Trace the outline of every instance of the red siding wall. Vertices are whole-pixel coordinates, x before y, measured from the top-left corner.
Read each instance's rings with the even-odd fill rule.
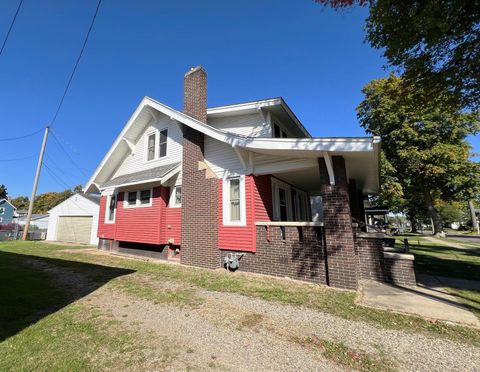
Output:
[[[245,176],[246,217],[246,226],[223,226],[223,181],[219,180],[218,192],[219,202],[218,206],[219,242],[219,249],[256,252],[256,232],[255,221],[271,221],[272,200],[270,176],[263,176],[259,177],[253,176]]]
[[[105,224],[104,219],[106,204],[106,197],[102,197],[100,203],[100,211],[98,236],[101,238],[107,238],[119,241],[123,241],[152,244],[166,244],[171,234],[167,233],[168,216],[168,212],[171,208],[167,208],[169,196],[169,188],[161,187],[153,187],[152,206],[148,207],[124,208],[123,204],[125,193],[120,191],[118,195],[116,215],[114,224]],[[177,223],[174,228],[179,231],[181,226]],[[176,212],[177,214],[182,212]]]
[[[174,245],[181,245],[181,238],[182,216],[182,208],[166,208],[166,212],[165,235],[165,242],[172,238],[174,241]]]
[[[99,216],[98,231],[97,236],[100,238],[110,239],[114,239],[115,235],[115,224],[106,224],[105,221],[105,217],[106,203],[107,197],[103,195],[100,199]]]

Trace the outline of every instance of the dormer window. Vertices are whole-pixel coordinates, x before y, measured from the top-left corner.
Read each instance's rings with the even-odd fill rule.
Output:
[[[156,134],[154,133],[149,135],[148,134],[147,147],[147,160],[153,160],[155,157],[155,150]]]
[[[146,134],[145,144],[146,150],[146,160],[150,161],[168,156],[167,155],[168,131],[168,129],[164,129],[160,131],[155,130]]]
[[[273,125],[273,137],[276,138],[287,138],[288,136],[286,132],[282,129],[281,129],[280,125],[274,122]]]
[[[159,150],[159,158],[164,157],[167,155],[167,147],[168,131],[169,130],[165,129],[161,131],[160,131]]]

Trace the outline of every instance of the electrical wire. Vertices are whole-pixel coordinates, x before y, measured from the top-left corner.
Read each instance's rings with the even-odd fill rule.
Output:
[[[88,174],[75,162],[71,156],[64,147],[59,140],[53,131],[49,132],[51,133],[54,139],[60,148],[67,156],[67,157],[70,161],[84,176],[88,178]]]
[[[58,176],[44,161],[43,164],[45,168],[54,178],[54,179],[68,189],[72,189],[71,188],[60,176]]]
[[[16,137],[4,138],[0,138],[0,142],[9,141],[19,140],[22,139],[30,137],[35,135],[39,133],[44,130],[44,128],[40,128],[40,129],[32,133],[21,136]]]
[[[100,7],[102,0],[99,0],[94,14],[88,30],[79,54],[64,91],[58,106],[56,110],[52,120],[49,126],[52,126],[56,120],[64,101],[78,66],[81,59],[89,38],[92,29]]]
[[[0,51],[0,57],[2,53],[8,40],[8,39],[17,17],[23,2],[23,0],[20,0],[16,11],[13,19],[8,30],[1,48]]]
[[[9,162],[25,160],[33,158],[39,156],[34,154],[29,156],[18,158],[4,159],[0,159],[0,162]]]

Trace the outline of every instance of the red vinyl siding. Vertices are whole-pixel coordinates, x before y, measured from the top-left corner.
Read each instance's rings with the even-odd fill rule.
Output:
[[[253,196],[253,176],[245,176],[245,187],[246,209],[246,226],[223,226],[223,180],[219,180],[218,194],[219,198],[218,209],[218,221],[219,225],[218,234],[218,243],[220,249],[255,252],[255,226],[253,220],[254,211]]]
[[[165,236],[165,240],[174,239],[173,245],[181,245],[181,238],[182,216],[182,208],[168,208],[167,206],[166,211]]]
[[[255,222],[266,221],[271,221],[273,218],[273,205],[272,198],[271,175],[266,175],[262,176],[254,176],[254,192],[255,214]]]
[[[109,224],[105,223],[105,214],[107,197],[102,195],[100,199],[99,216],[98,229],[97,236],[100,238],[110,239],[114,239],[115,237],[115,224]]]
[[[166,213],[169,194],[169,189],[161,187],[153,187],[152,204],[150,207],[142,207],[124,208],[124,202],[125,192],[119,192],[118,195],[116,215],[114,224],[105,224],[104,220],[106,204],[106,197],[101,197],[100,208],[99,229],[98,236],[101,238],[108,238],[123,241],[153,244],[167,244],[166,234],[167,212]]]

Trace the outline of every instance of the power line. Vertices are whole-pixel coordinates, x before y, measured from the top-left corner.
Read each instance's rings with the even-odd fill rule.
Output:
[[[33,158],[38,156],[36,154],[25,157],[18,158],[4,159],[0,159],[0,162],[8,162],[19,161]]]
[[[50,164],[57,170],[63,174],[69,182],[73,184],[72,179],[69,174],[66,173],[51,156],[47,153],[45,153],[45,155],[48,159]]]
[[[39,133],[45,129],[43,128],[40,129],[32,133],[21,136],[16,137],[4,138],[0,138],[1,143],[2,142],[7,141],[11,141],[18,140],[30,137],[35,135]]]
[[[85,38],[79,55],[76,61],[64,91],[61,99],[52,120],[49,126],[53,126],[54,122],[55,122],[63,103],[69,89],[71,83],[86,46],[92,29],[101,4],[102,0],[99,0],[94,14],[88,30]]]
[[[5,37],[4,41],[0,50],[0,57],[4,49],[10,34],[16,20],[18,14],[22,5],[23,1],[24,0],[20,0],[19,4],[16,11],[13,19],[11,23],[7,33]]]
[[[89,177],[86,173],[73,159],[61,143],[53,131],[51,133],[54,139],[60,148],[67,156],[70,161],[84,176],[88,178]]]
[[[71,189],[71,187],[61,178],[44,162],[43,161],[43,165],[44,165],[46,170],[53,176],[55,180],[64,186],[68,189]]]

